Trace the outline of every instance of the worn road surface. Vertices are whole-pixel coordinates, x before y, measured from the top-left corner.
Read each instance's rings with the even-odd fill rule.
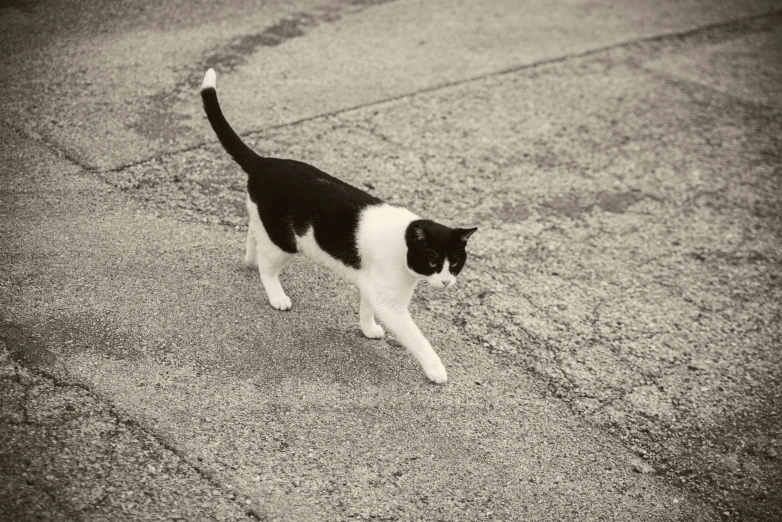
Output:
[[[782,9],[777,1],[541,2],[303,0],[294,2],[17,1],[0,4],[0,203],[0,520],[31,520],[758,520],[782,520],[782,39]],[[229,120],[261,153],[305,160],[384,199],[451,225],[478,226],[459,285],[447,293],[419,288],[411,311],[449,369],[449,384],[434,387],[393,339],[369,341],[358,332],[358,292],[305,259],[294,261],[281,278],[294,308],[285,314],[268,307],[257,274],[244,266],[243,175],[218,146],[200,109],[197,88],[207,67],[216,68],[221,102]]]

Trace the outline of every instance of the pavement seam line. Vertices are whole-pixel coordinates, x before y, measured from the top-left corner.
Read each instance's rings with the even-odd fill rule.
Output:
[[[11,131],[15,133],[24,140],[29,140],[47,148],[59,158],[63,159],[86,172],[99,172],[98,168],[83,164],[70,153],[65,150],[59,145],[46,139],[46,138],[37,133],[31,132],[24,129],[20,128],[4,119],[0,119],[0,124],[4,125]]]
[[[239,134],[244,138],[254,137],[275,130],[294,126],[319,119],[337,116],[349,112],[405,99],[415,98],[420,95],[460,85],[468,84],[489,78],[502,76],[524,70],[586,57],[610,50],[646,43],[658,42],[684,38],[713,30],[756,21],[782,14],[782,9],[764,13],[706,25],[682,31],[666,33],[624,41],[578,53],[568,54],[527,64],[519,65],[464,79],[447,82],[391,97],[329,112],[319,114]],[[22,137],[44,145],[60,157],[87,172],[115,173],[184,153],[205,148],[214,144],[211,142],[203,142],[115,167],[104,169],[82,163],[60,145],[47,139],[42,135],[21,129],[1,118],[0,122]]]
[[[328,118],[326,118],[322,121],[327,124],[330,123],[331,120]],[[671,44],[671,46],[677,46],[682,44],[674,43],[676,44]],[[657,47],[655,46],[650,46],[653,47]],[[273,132],[272,135],[274,136]],[[663,48],[665,48],[664,46]]]
[[[704,89],[718,96],[726,98],[735,103],[753,107],[771,113],[778,113],[779,109],[765,102],[757,100],[749,100],[737,95],[733,92],[722,90],[712,85],[704,84],[683,76],[677,76],[669,72],[665,72],[641,65],[637,67],[646,74],[683,90]]]
[[[772,17],[782,15],[782,9],[706,25],[684,30],[665,33],[620,42],[581,52],[569,54],[525,64],[512,66],[499,70],[459,80],[450,81],[383,99],[306,117],[291,121],[270,126],[238,134],[243,138],[252,138],[274,130],[291,127],[315,120],[337,116],[350,112],[406,99],[411,99],[421,95],[456,86],[469,84],[490,78],[502,76],[525,70],[587,57],[615,49],[620,49],[642,44],[660,42],[685,38],[711,31],[753,22]],[[205,148],[216,143],[209,141],[195,144],[118,166],[105,169],[94,167],[83,167],[88,170],[103,173],[115,173],[180,154]],[[72,160],[77,164],[82,166],[78,161]]]
[[[208,471],[194,463],[181,451],[160,436],[144,427],[135,419],[119,411],[112,402],[104,398],[85,384],[77,381],[65,381],[54,374],[38,368],[24,365],[15,359],[14,362],[18,367],[23,368],[43,379],[50,381],[54,388],[76,388],[85,392],[95,400],[105,406],[111,416],[117,424],[123,424],[130,430],[136,429],[146,436],[156,441],[161,447],[175,455],[183,463],[189,467],[201,478],[206,481],[213,487],[222,490],[227,489]],[[260,515],[256,510],[241,503],[238,495],[230,501],[237,504],[246,516],[258,521],[265,520],[264,516]],[[72,512],[63,508],[69,516],[73,516]],[[59,505],[51,494],[45,491],[48,495]],[[26,393],[29,387],[25,385]],[[25,408],[25,417],[27,417],[27,412]]]

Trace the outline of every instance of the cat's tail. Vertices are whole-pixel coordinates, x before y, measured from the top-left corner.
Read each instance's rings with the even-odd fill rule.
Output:
[[[218,100],[216,90],[216,72],[211,68],[206,72],[201,89],[201,96],[207,117],[212,127],[223,147],[246,172],[250,173],[261,157],[248,147],[229,125],[222,112]]]

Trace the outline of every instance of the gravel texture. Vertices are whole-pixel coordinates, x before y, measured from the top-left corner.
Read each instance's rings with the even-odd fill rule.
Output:
[[[584,519],[714,519],[772,520],[782,518],[781,326],[782,137],[782,18],[773,2],[672,3],[548,14],[543,4],[521,15],[510,3],[462,3],[454,9],[402,0],[381,5],[297,3],[184,8],[178,4],[141,10],[131,1],[102,31],[81,16],[48,17],[45,2],[29,10],[1,7],[5,43],[3,88],[1,293],[3,351],[1,472],[0,509],[30,517],[154,519],[170,508],[186,519],[247,516],[246,498],[259,519],[323,518],[573,519],[575,509]],[[445,358],[452,382],[444,389],[426,387],[414,363],[393,344],[362,340],[355,330],[356,295],[325,272],[298,260],[285,275],[295,310],[282,316],[265,309],[257,276],[241,267],[244,177],[213,142],[190,87],[212,61],[226,68],[218,82],[227,115],[250,140],[263,153],[308,161],[391,202],[455,225],[479,226],[461,282],[449,295],[419,290],[412,310]],[[432,10],[441,12],[441,39],[410,40]],[[571,29],[590,15],[606,24],[598,35]],[[554,19],[564,39],[543,39]],[[99,2],[79,5],[102,20]],[[127,60],[128,55],[145,57],[155,68]],[[608,44],[653,37],[595,52]],[[523,20],[525,31],[502,30]],[[169,29],[163,22],[185,11]]]
[[[37,2],[11,2],[0,6],[0,30],[5,51],[0,59],[3,69],[14,73],[0,75],[5,120],[55,143],[71,157],[90,168],[111,169],[214,140],[210,129],[203,122],[202,110],[192,96],[208,66],[217,68],[219,86],[231,89],[233,96],[222,101],[240,132],[289,123],[515,67],[581,53],[624,42],[765,13],[779,8],[777,0],[668,0],[653,2],[576,1],[553,4],[546,0],[525,1],[522,9],[516,0],[477,1],[473,0],[299,0],[289,1],[229,0],[152,2],[148,0],[99,1],[49,0]]]
[[[255,273],[242,265],[242,233],[153,212],[86,174],[68,171],[67,163],[2,128],[2,157],[20,157],[12,172],[4,162],[8,183],[2,195],[0,234],[7,248],[0,255],[4,278],[2,335],[14,361],[26,368],[49,373],[60,382],[75,382],[122,418],[130,419],[199,473],[178,485],[183,494],[201,495],[204,476],[220,491],[248,501],[259,519],[308,521],[355,519],[420,520],[568,520],[573,518],[627,520],[716,520],[711,507],[648,474],[635,473],[632,453],[573,415],[562,402],[510,361],[492,355],[422,300],[412,305],[417,321],[447,363],[451,380],[447,386],[429,385],[413,358],[392,343],[364,339],[357,330],[357,294],[329,273],[299,259],[285,273],[284,284],[295,305],[291,312],[281,313],[266,306]],[[83,480],[96,488],[106,481],[94,475]],[[68,441],[75,456],[83,452],[75,440]],[[136,458],[153,466],[159,465],[147,454]],[[141,479],[113,470],[130,483]],[[70,499],[67,487],[53,497]],[[138,514],[138,519],[156,519],[156,514]],[[113,469],[111,459],[100,466]]]
[[[782,515],[776,491],[780,490],[780,338],[782,194],[779,189],[782,102],[775,93],[782,40],[779,15],[674,38],[629,46],[558,64],[545,65],[259,134],[249,140],[264,153],[307,160],[381,197],[456,225],[481,227],[472,244],[472,256],[455,299],[445,300],[424,290],[416,300],[469,333],[477,342],[541,376],[573,410],[612,433],[674,482],[704,494],[730,513],[761,520]],[[154,207],[242,229],[245,220],[242,205],[243,176],[217,147],[209,146],[107,174],[104,179],[121,190],[150,200]],[[685,66],[703,55],[695,71]],[[750,75],[739,65],[753,62]]]
[[[18,522],[30,520],[73,520],[94,521],[117,520],[257,520],[235,492],[226,490],[186,462],[174,451],[129,419],[123,417],[82,384],[65,382],[29,370],[13,361],[4,341],[0,341],[0,507],[0,519]]]

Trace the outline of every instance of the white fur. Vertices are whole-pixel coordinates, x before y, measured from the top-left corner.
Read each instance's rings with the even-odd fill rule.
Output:
[[[427,278],[427,282],[434,288],[448,288],[454,284],[455,284],[455,276],[450,273],[450,261],[446,258],[441,271],[432,275]]]
[[[214,69],[210,68],[205,74],[202,84],[202,89],[211,88],[216,88],[216,74]]]
[[[328,268],[359,288],[361,296],[360,309],[360,328],[368,338],[381,338],[385,332],[375,321],[375,316],[390,330],[398,341],[417,359],[429,379],[437,383],[446,383],[447,373],[440,359],[413,321],[408,310],[409,303],[418,280],[425,280],[435,287],[444,288],[454,284],[454,277],[448,270],[449,264],[447,259],[441,272],[428,277],[413,272],[407,267],[405,233],[410,222],[419,217],[404,208],[383,204],[366,208],[361,215],[356,239],[361,259],[361,268],[357,270],[346,266],[321,249],[317,244],[311,229],[297,239],[298,250],[310,258]],[[278,280],[278,274],[288,263],[292,255],[284,252],[272,243],[263,227],[256,206],[248,196],[247,203],[250,219],[245,262],[258,266],[262,281],[271,305],[280,310],[288,310],[291,305]]]

